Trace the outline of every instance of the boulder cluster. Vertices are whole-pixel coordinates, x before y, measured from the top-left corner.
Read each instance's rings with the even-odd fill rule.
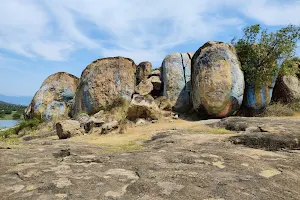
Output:
[[[122,124],[132,121],[142,125],[148,121],[155,121],[165,117],[177,118],[179,113],[190,113],[194,110],[201,115],[206,115],[214,117],[224,117],[232,115],[239,111],[242,104],[251,109],[260,109],[267,105],[270,101],[275,81],[259,85],[245,86],[244,76],[234,46],[226,43],[212,41],[205,44],[194,53],[173,53],[165,57],[160,68],[153,70],[151,62],[143,62],[138,65],[131,59],[122,57],[112,57],[99,59],[91,63],[84,69],[80,78],[74,76],[67,73],[61,72],[49,76],[35,95],[25,114],[26,118],[40,117],[45,120],[51,120],[57,122],[56,127],[59,138],[63,139],[86,133],[98,133],[103,134],[114,131],[119,133],[123,131]],[[277,85],[280,84],[280,88],[285,90],[288,99],[299,98],[299,82],[289,77],[281,77]]]

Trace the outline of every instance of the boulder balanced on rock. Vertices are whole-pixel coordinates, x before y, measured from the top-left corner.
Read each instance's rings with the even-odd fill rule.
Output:
[[[104,110],[108,107],[116,106],[120,100],[130,102],[135,89],[136,75],[135,77],[136,70],[136,66],[133,60],[128,58],[120,57],[112,57],[110,58],[105,58],[97,60],[92,63],[86,67],[81,76],[75,98],[75,103],[73,108],[72,115],[75,116],[79,113],[83,111],[89,114],[93,114],[103,109]]]
[[[190,94],[190,86],[191,64],[191,59],[194,53],[172,53],[165,58],[162,64],[162,73],[163,91],[163,95],[167,97],[171,102],[174,111],[180,112],[184,112],[188,111],[191,107]]]
[[[228,116],[238,111],[243,100],[244,85],[244,77],[234,48],[232,45],[220,42],[208,42],[198,49],[192,59],[192,75],[191,79],[192,91],[192,100],[194,109],[200,113],[204,112],[212,116],[219,117],[223,117]]]
[[[160,118],[161,116],[161,112],[157,105],[152,97],[147,97],[136,94],[135,94],[132,99],[131,103],[128,110],[127,117],[129,120],[133,120],[133,121],[139,118],[151,119],[156,120]]]
[[[25,117],[29,119],[38,116],[46,120],[50,120],[60,118],[68,118],[68,114],[72,106],[73,100],[77,87],[78,82],[78,78],[70,74],[63,72],[59,72],[50,76],[45,80],[40,88],[35,95],[25,113]]]

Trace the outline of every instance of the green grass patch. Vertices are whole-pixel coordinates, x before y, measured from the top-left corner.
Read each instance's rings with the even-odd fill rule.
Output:
[[[14,127],[6,130],[0,131],[0,140],[2,140],[4,141],[8,139],[9,138],[13,140],[12,138],[16,138],[20,131],[24,130],[24,129],[32,131],[32,130],[36,130],[41,122],[42,122],[42,120],[35,118],[36,119],[26,120],[21,122],[21,123]]]

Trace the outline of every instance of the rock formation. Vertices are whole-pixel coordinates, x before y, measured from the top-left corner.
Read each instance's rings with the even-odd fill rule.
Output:
[[[198,49],[192,59],[191,85],[192,87],[192,100],[194,109],[199,112],[205,112],[211,116],[220,117],[228,116],[238,111],[243,100],[244,84],[244,77],[234,48],[232,45],[220,42],[208,42]]]
[[[191,59],[194,53],[172,53],[165,58],[162,64],[162,73],[163,91],[163,95],[167,97],[171,102],[174,111],[180,112],[184,112],[188,111],[191,107],[190,94],[190,86],[191,64]]]
[[[59,138],[60,139],[66,139],[76,135],[83,135],[83,131],[84,132],[80,125],[80,122],[79,122],[75,120],[66,120],[64,121],[58,122],[56,125],[56,131]]]
[[[273,92],[273,89],[275,85],[277,77],[277,73],[276,75],[263,83],[257,82],[259,81],[254,81],[254,83],[250,84],[246,84],[244,95],[244,105],[248,110],[253,111],[260,111],[266,107],[271,101],[272,96]]]
[[[67,118],[69,112],[72,105],[75,92],[77,88],[78,78],[70,74],[63,72],[59,72],[50,76],[45,80],[40,88],[37,92],[32,100],[30,105],[26,110],[25,117],[29,119],[37,116],[42,118],[46,120],[49,120],[61,118]]]
[[[144,80],[143,80],[136,86],[135,91],[137,93],[141,95],[145,95],[150,94],[153,89],[153,85],[151,81],[152,80],[146,79]]]
[[[138,85],[142,80],[143,80],[147,79],[151,72],[152,66],[153,65],[149,62],[142,62],[137,66],[136,75],[136,80]]]
[[[97,112],[100,110],[104,110],[108,107],[117,106],[118,102],[122,101],[126,101],[130,102],[135,89],[136,75],[135,77],[136,70],[136,66],[133,60],[128,58],[120,57],[112,57],[110,58],[105,58],[97,60],[87,66],[83,72],[79,82],[78,88],[76,92],[75,101],[72,113],[73,117],[74,116],[83,111],[92,114]]]
[[[274,101],[280,101],[286,103],[290,103],[297,100],[300,100],[300,82],[298,78],[299,77],[293,76],[280,76],[282,77],[278,77],[273,92],[273,97],[272,97]]]
[[[128,110],[127,117],[130,120],[135,120],[139,118],[150,119],[156,120],[159,119],[161,114],[160,110],[154,101],[155,100],[151,97],[147,97],[139,95],[137,95],[137,94],[133,96],[131,103]]]

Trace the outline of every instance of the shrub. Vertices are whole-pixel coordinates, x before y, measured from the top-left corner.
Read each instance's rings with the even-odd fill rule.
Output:
[[[21,114],[17,113],[14,113],[12,117],[14,120],[17,120],[21,118]]]
[[[40,123],[42,123],[43,122],[39,119],[35,118],[36,119],[27,120],[23,121],[15,127],[9,129],[5,131],[1,131],[0,134],[0,138],[6,138],[10,136],[11,135],[18,135],[19,132],[25,129],[33,130],[37,129]]]
[[[12,114],[12,111],[10,110],[6,110],[5,109],[4,114],[8,115]]]

